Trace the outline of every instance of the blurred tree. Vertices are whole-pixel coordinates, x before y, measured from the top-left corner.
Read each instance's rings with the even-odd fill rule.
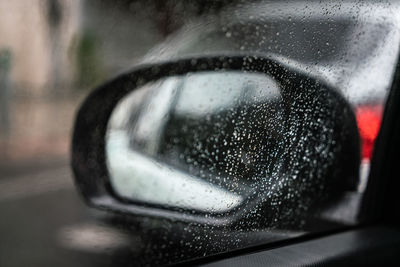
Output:
[[[58,50],[61,45],[61,29],[60,27],[62,22],[63,16],[63,10],[59,0],[47,0],[47,18],[49,27],[51,51],[51,56],[50,60],[51,68],[51,76],[50,80],[51,84],[53,90],[62,87],[61,75],[62,67],[60,54]]]
[[[9,131],[10,126],[9,111],[9,102],[11,96],[10,79],[9,75],[10,73],[12,57],[11,53],[9,49],[2,49],[0,52],[0,135],[7,135]]]
[[[94,35],[88,31],[85,31],[78,42],[77,51],[77,89],[85,89],[90,88],[102,81],[102,77],[104,72],[102,68],[102,63],[98,54],[98,47],[100,43]]]

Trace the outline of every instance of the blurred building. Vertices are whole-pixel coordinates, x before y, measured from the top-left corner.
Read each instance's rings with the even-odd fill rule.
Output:
[[[72,89],[75,73],[75,66],[74,47],[80,27],[82,3],[78,0],[0,0],[0,159],[39,158],[44,155],[59,154],[65,154],[68,148],[66,137],[69,133],[64,123],[70,128],[74,106],[70,101],[66,101],[61,98],[49,100],[50,95],[64,94]]]
[[[42,94],[49,90],[60,85],[65,86],[71,83],[73,76],[73,67],[74,63],[69,55],[74,38],[76,38],[79,27],[81,10],[81,1],[77,0],[18,0],[12,1],[4,0],[0,0],[0,50],[4,50],[9,51],[11,68],[9,74],[10,86],[15,90],[31,94]]]

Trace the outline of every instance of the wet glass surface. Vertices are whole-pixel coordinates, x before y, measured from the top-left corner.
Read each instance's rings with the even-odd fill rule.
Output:
[[[157,265],[177,262],[289,238],[310,233],[356,224],[359,200],[366,189],[370,163],[397,57],[400,40],[399,8],[397,1],[331,1],[322,3],[314,1],[163,1],[118,0],[114,1],[47,1],[37,0],[15,1],[0,0],[0,213],[0,232],[5,242],[0,242],[0,266],[38,265],[43,266],[73,266]],[[327,203],[312,221],[304,221],[303,212],[312,200],[294,192],[320,190],[314,183],[297,184],[293,192],[277,195],[274,201],[254,212],[247,212],[241,221],[221,227],[212,225],[148,217],[116,215],[110,212],[95,211],[84,206],[73,186],[69,166],[69,146],[73,117],[79,105],[92,88],[137,64],[219,53],[274,55],[328,82],[347,100],[355,117],[360,136],[360,166],[356,181],[339,197],[326,194],[332,202]],[[276,172],[270,151],[264,165],[256,156],[266,148],[253,147],[250,141],[262,139],[273,148],[289,131],[282,131],[286,121],[281,115],[279,92],[276,102],[263,99],[262,95],[239,96],[247,105],[232,107],[228,98],[208,97],[203,99],[196,93],[180,96],[189,99],[194,97],[203,107],[195,108],[183,100],[173,113],[175,117],[163,142],[150,142],[152,129],[166,130],[159,125],[165,102],[165,89],[154,92],[155,84],[148,84],[140,96],[135,92],[131,98],[146,100],[128,103],[130,108],[144,104],[160,109],[158,113],[144,112],[141,123],[131,121],[131,125],[143,125],[138,129],[123,128],[124,135],[112,139],[114,148],[123,147],[117,154],[138,152],[151,160],[150,169],[154,172],[153,163],[173,174],[178,170],[184,180],[190,175],[189,182],[176,184],[188,195],[193,195],[188,188],[194,176],[201,189],[205,182],[208,191],[189,201],[176,201],[186,195],[152,194],[138,201],[133,189],[116,180],[115,187],[136,205],[144,205],[143,200],[154,202],[150,205],[167,210],[180,209],[184,213],[196,211],[196,216],[225,212],[247,203],[259,183],[251,178],[270,177],[259,172]],[[298,151],[285,150],[292,156],[277,178],[284,177],[288,170],[297,177],[310,177],[304,174],[295,174]],[[313,156],[306,156],[301,165],[314,166],[311,170],[320,170],[318,161],[324,158],[331,164],[337,159],[322,153],[315,166]],[[233,157],[225,158],[227,150],[216,151],[213,144],[224,147],[225,140]],[[261,115],[272,118],[266,125],[256,122]],[[193,76],[170,78],[169,82],[197,78]],[[273,183],[266,181],[263,192],[269,192]],[[290,195],[288,202],[280,203],[281,197]],[[216,142],[206,138],[229,137]],[[210,195],[219,195],[213,200],[203,200]],[[326,177],[321,173],[308,172],[317,177]],[[212,108],[214,104],[220,107],[230,106],[221,110]],[[256,134],[256,127],[262,127],[262,134]],[[220,83],[226,83],[227,79],[214,78]],[[124,115],[138,114],[136,110],[131,110]],[[279,154],[278,160],[288,159],[285,155]],[[156,206],[167,199],[169,205]],[[225,127],[228,134],[223,135],[220,129]],[[258,124],[249,131],[251,122]],[[324,120],[317,124],[322,128],[325,124]],[[300,119],[292,114],[294,123]],[[303,143],[297,142],[298,147],[305,148]],[[191,126],[186,129],[175,124]],[[163,143],[162,149],[153,145]],[[250,101],[253,96],[260,102]],[[253,105],[268,106],[261,109]]]

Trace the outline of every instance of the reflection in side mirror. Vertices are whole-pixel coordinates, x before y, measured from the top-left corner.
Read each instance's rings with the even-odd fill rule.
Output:
[[[190,59],[141,67],[107,83],[93,92],[84,103],[77,116],[73,142],[73,165],[77,184],[88,203],[96,207],[127,213],[217,225],[235,224],[244,229],[266,227],[301,228],[316,218],[350,224],[356,220],[358,204],[362,196],[357,190],[360,155],[359,135],[354,114],[350,105],[340,92],[302,70],[273,59],[237,56]],[[354,202],[348,209],[349,198]]]
[[[204,72],[181,76],[170,77],[144,86],[126,96],[115,109],[109,123],[106,142],[106,154],[112,187],[119,196],[125,199],[136,202],[188,209],[204,212],[225,212],[240,205],[257,187],[269,172],[272,162],[266,164],[265,160],[273,154],[282,138],[281,134],[283,107],[279,87],[275,81],[263,74],[232,72]]]

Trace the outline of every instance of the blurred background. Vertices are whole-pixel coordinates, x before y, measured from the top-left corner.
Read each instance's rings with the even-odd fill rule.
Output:
[[[84,96],[97,85],[134,65],[151,47],[160,42],[183,25],[185,20],[189,20],[208,12],[217,12],[223,7],[227,5],[229,1],[165,1],[161,0],[143,1],[122,0],[110,1],[78,0],[18,0],[14,1],[0,0],[0,176],[8,176],[17,171],[28,170],[45,165],[64,164],[68,161],[69,145],[74,115]]]
[[[0,266],[115,266],[115,261],[121,261],[120,254],[110,252],[126,245],[126,255],[141,253],[142,242],[131,233],[125,235],[123,231],[112,229],[93,217],[96,212],[85,206],[74,186],[69,161],[70,142],[75,113],[86,95],[98,85],[135,65],[149,50],[179,29],[185,21],[195,19],[203,14],[217,12],[234,1],[126,0],[0,0],[0,215]]]

